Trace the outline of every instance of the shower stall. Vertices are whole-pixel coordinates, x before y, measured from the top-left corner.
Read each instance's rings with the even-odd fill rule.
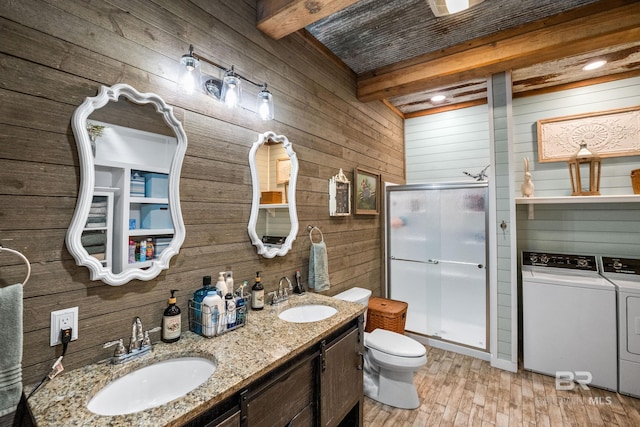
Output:
[[[408,302],[408,308],[405,329],[409,332],[431,339],[463,346],[484,352],[488,351],[489,344],[488,329],[488,276],[487,217],[488,185],[485,181],[476,183],[426,184],[391,186],[386,188],[387,272],[387,288],[391,299]]]

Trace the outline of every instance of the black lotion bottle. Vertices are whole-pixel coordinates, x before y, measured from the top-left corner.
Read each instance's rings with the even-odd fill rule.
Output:
[[[176,342],[180,339],[181,333],[181,310],[176,304],[177,301],[175,295],[176,290],[171,290],[171,298],[168,300],[169,306],[165,309],[163,317],[162,336],[162,341],[168,343]]]

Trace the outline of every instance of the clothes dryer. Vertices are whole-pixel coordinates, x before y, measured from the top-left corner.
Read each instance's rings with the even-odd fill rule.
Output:
[[[618,313],[619,377],[619,393],[640,397],[640,259],[633,258],[607,257],[603,256],[601,264],[601,274],[617,287],[618,293]]]
[[[564,385],[568,379],[574,379],[587,387],[594,386],[617,391],[616,289],[614,285],[599,274],[596,256],[576,255],[524,251],[522,255],[523,323],[524,369],[561,378]]]

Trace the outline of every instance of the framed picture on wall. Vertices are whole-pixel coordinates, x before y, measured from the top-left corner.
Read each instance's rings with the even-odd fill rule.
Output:
[[[380,175],[358,167],[354,171],[354,186],[355,190],[354,201],[354,213],[357,215],[375,215],[379,214],[379,204],[380,194],[379,190],[380,184]]]
[[[635,156],[640,155],[640,105],[635,107],[538,120],[537,125],[538,149],[538,162],[549,162],[566,161],[576,154],[582,143],[587,144],[587,148],[602,158],[608,157]]]
[[[329,180],[329,206],[330,216],[347,216],[351,215],[351,183],[344,174],[342,169],[340,169],[338,174]]]

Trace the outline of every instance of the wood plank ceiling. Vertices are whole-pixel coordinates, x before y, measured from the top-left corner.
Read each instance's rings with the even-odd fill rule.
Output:
[[[425,0],[257,0],[257,27],[276,40],[298,30],[310,35],[357,74],[357,97],[364,102],[381,100],[405,118],[485,102],[487,95],[487,77],[496,72],[512,71],[514,96],[524,96],[545,91],[640,75],[640,0],[486,0],[465,12],[436,18]],[[604,67],[588,72],[582,70],[583,66],[595,58],[608,60]],[[439,102],[430,101],[435,94],[443,94],[446,100]]]

